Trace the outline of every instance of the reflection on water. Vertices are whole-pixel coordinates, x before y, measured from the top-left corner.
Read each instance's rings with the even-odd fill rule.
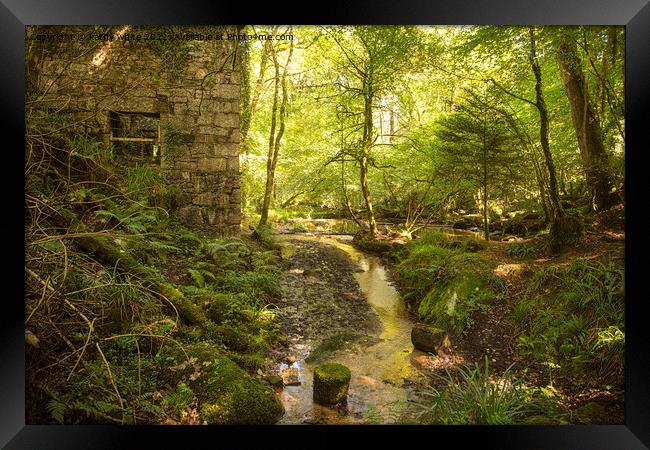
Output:
[[[350,245],[331,238],[318,238],[319,241],[334,245],[348,253],[353,260],[358,263],[362,271],[354,274],[369,303],[380,317],[383,329],[379,336],[381,341],[360,351],[347,349],[332,353],[328,359],[339,362],[349,367],[352,373],[347,404],[337,408],[323,407],[312,402],[312,389],[313,367],[304,361],[309,349],[299,344],[298,356],[302,358],[291,366],[299,368],[300,386],[286,386],[279,395],[287,411],[280,423],[288,424],[303,423],[363,423],[370,411],[376,411],[385,423],[391,420],[387,417],[395,407],[406,402],[409,394],[408,388],[404,386],[404,379],[418,377],[418,370],[409,362],[413,348],[410,339],[412,324],[409,320],[406,308],[395,288],[387,281],[386,271],[377,257],[364,254]],[[283,363],[280,369],[290,366]]]

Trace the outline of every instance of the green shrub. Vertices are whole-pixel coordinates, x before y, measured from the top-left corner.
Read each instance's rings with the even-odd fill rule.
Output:
[[[392,248],[392,245],[388,242],[380,240],[374,238],[369,235],[365,235],[355,241],[355,242],[359,249],[367,252],[380,254],[389,252]]]
[[[236,316],[241,306],[235,297],[229,294],[215,294],[210,297],[210,305],[208,308],[207,314],[208,318],[216,324],[220,324],[223,322]]]
[[[533,246],[527,243],[514,242],[509,244],[508,244],[505,250],[508,255],[512,257],[516,257],[522,259],[526,259],[532,257],[537,256],[538,250]]]
[[[293,222],[292,225],[291,230],[295,233],[304,233],[309,231],[306,225],[300,222]]]
[[[258,226],[252,234],[252,237],[259,242],[268,249],[275,250],[279,250],[280,245],[274,232],[271,225],[265,225],[263,226]]]
[[[347,220],[341,220],[333,224],[329,232],[332,234],[341,235],[352,235],[356,234],[359,230],[359,226],[355,222]]]
[[[229,271],[216,282],[220,288],[228,292],[237,293],[241,294],[247,298],[251,304],[260,307],[271,303],[276,299],[280,297],[282,293],[280,285],[278,272],[264,272],[250,271],[241,273]]]

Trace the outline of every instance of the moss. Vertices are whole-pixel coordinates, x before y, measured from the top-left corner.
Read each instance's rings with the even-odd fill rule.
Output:
[[[208,309],[207,314],[208,318],[217,324],[222,323],[228,316],[236,299],[232,295],[224,294],[214,294],[210,299],[210,305]]]
[[[578,243],[584,232],[584,222],[582,216],[571,211],[572,212],[567,211],[563,217],[559,218],[552,222],[549,234],[549,246],[550,250],[553,254],[557,254],[566,248]]]
[[[467,241],[456,241],[438,232],[424,233],[423,238],[409,243],[404,259],[400,262],[397,268],[399,281],[406,289],[405,299],[413,303],[421,319],[447,332],[453,332],[458,335],[464,333],[472,324],[471,316],[481,305],[496,298],[499,291],[500,280],[493,272],[493,263],[483,255],[468,252],[465,244],[457,246],[454,242],[471,242]]]
[[[276,423],[284,413],[284,408],[273,390],[249,375],[234,362],[209,345],[199,344],[185,349],[189,358],[177,347],[167,347],[161,357],[163,361],[169,362],[172,369],[167,371],[175,378],[175,383],[183,380],[187,383],[198,399],[200,420],[212,425],[217,424],[258,424],[263,425]]]
[[[207,337],[213,341],[222,344],[230,350],[245,353],[251,351],[255,345],[251,336],[238,327],[230,325],[224,324],[222,325],[218,325],[210,329]]]
[[[333,362],[328,362],[317,366],[314,370],[314,385],[313,398],[315,402],[326,405],[335,405],[341,403],[346,399],[351,377],[351,372],[347,367],[339,363]]]
[[[609,419],[607,409],[598,403],[592,401],[587,403],[574,411],[571,414],[572,419],[579,423],[607,423]]]
[[[224,356],[214,358],[210,371],[195,390],[202,400],[202,404],[200,408],[200,418],[210,424],[274,424],[284,415],[284,408],[274,392],[247,374],[233,362]]]
[[[249,373],[255,373],[258,369],[262,369],[265,364],[265,356],[259,353],[255,353],[241,354],[232,353],[229,355],[232,360]]]
[[[179,314],[190,324],[201,324],[205,322],[206,318],[203,310],[186,298],[179,290],[169,283],[161,283],[159,287],[160,294],[164,296],[177,309]]]
[[[272,375],[267,378],[268,383],[272,386],[275,387],[283,387],[283,382],[282,377],[281,377],[277,375]]]
[[[343,330],[330,337],[323,340],[309,355],[306,359],[307,362],[314,362],[320,360],[329,353],[343,348],[348,344],[359,341],[364,338],[369,338],[369,336],[360,335],[350,330]]]

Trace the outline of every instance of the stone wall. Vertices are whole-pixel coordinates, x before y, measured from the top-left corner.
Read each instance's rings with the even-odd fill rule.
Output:
[[[175,33],[224,35],[236,32],[235,27],[177,27],[173,29],[140,27],[105,27],[99,30],[89,27],[39,27],[28,27],[27,44],[31,58],[28,62],[28,93],[46,93],[46,108],[74,114],[93,135],[110,145],[111,127],[109,117],[111,112],[159,114],[160,134],[160,163],[167,182],[177,187],[174,213],[182,223],[209,235],[238,234],[240,225],[239,125],[241,54],[236,41],[187,39]],[[167,41],[131,41],[122,38],[137,34],[143,36],[164,33]],[[35,40],[36,35],[69,35],[81,37],[73,41]],[[109,37],[123,32],[120,39],[106,40],[86,38],[92,32],[97,32],[101,38],[106,29]]]

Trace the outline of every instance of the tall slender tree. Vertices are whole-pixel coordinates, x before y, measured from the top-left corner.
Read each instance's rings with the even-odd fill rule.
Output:
[[[334,29],[328,35],[337,43],[341,56],[341,72],[334,84],[339,88],[343,110],[348,118],[348,123],[342,132],[346,132],[352,137],[352,144],[345,147],[339,154],[336,159],[351,157],[356,161],[359,171],[359,178],[368,218],[368,227],[371,235],[376,236],[377,228],[369,180],[369,170],[373,163],[372,152],[377,140],[378,135],[375,125],[375,115],[376,103],[381,94],[385,92],[406,69],[410,63],[409,52],[416,40],[416,31],[411,27],[378,27],[358,26],[348,30]]]
[[[285,120],[288,97],[287,82],[287,74],[293,53],[294,47],[293,40],[290,40],[288,54],[283,68],[281,69],[279,61],[277,48],[271,47],[271,55],[275,69],[274,88],[274,94],[272,110],[269,143],[267,157],[266,178],[265,189],[259,226],[266,225],[270,206],[274,190],[275,171],[277,164],[281,141],[285,130]],[[279,127],[276,135],[276,123],[279,118]],[[278,112],[278,100],[280,103]]]

